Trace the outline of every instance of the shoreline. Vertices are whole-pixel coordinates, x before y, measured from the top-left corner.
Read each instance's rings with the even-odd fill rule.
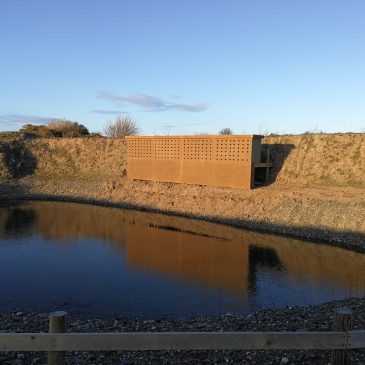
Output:
[[[365,252],[365,159],[360,159],[365,143],[365,134],[342,133],[329,135],[320,133],[311,135],[283,135],[265,137],[262,143],[270,148],[273,166],[266,184],[251,190],[133,180],[127,179],[127,147],[124,138],[43,138],[28,140],[2,140],[8,149],[0,152],[0,194],[6,201],[9,197],[38,200],[64,201],[137,210],[216,223],[245,229],[331,244],[357,251]]]
[[[127,320],[80,319],[74,316],[67,316],[67,332],[134,332],[205,331],[332,331],[333,313],[336,308],[345,306],[353,310],[353,330],[365,329],[365,298],[350,298],[345,300],[327,302],[322,304],[303,307],[289,307],[273,310],[263,310],[246,315],[232,315],[228,313],[219,317],[194,317],[181,320],[162,319],[154,320],[135,319]],[[136,351],[114,352],[81,352],[67,353],[66,364],[155,364],[168,364],[172,363],[185,364],[208,363],[224,364],[228,363],[257,364],[279,364],[283,363],[298,364],[328,364],[330,357],[330,351],[308,350],[231,351]],[[48,328],[48,314],[41,314],[14,312],[0,314],[1,332],[46,332]],[[45,353],[0,353],[0,364],[45,364]],[[365,351],[350,351],[351,363],[361,365],[365,360]]]
[[[189,213],[182,211],[174,210],[168,210],[146,205],[136,205],[128,202],[116,201],[104,199],[98,199],[91,197],[85,197],[79,196],[27,193],[14,193],[16,194],[5,196],[0,194],[0,201],[6,202],[23,201],[65,202],[72,203],[114,208],[126,210],[140,211],[141,212],[188,219],[222,225],[255,232],[291,238],[338,247],[361,253],[365,253],[365,235],[361,233],[349,232],[341,232],[333,231],[319,227],[295,227],[260,221],[251,221],[236,219],[231,219],[216,215],[206,215]]]

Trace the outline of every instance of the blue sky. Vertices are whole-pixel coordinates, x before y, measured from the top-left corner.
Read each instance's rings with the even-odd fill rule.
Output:
[[[129,114],[138,122],[143,134],[176,134],[215,133],[222,127],[231,127],[235,133],[297,133],[317,129],[327,132],[344,131],[365,131],[365,0],[359,0],[178,0],[57,0],[0,0],[0,130],[16,130],[25,123],[43,123],[53,118],[65,118],[85,124],[91,131],[101,131],[106,122],[115,118],[116,114]]]

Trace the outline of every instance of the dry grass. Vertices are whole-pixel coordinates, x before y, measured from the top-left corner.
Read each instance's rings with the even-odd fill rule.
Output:
[[[265,137],[263,143],[283,145],[292,145],[292,149],[279,172],[276,180],[278,184],[293,186],[307,186],[314,187],[319,185],[324,186],[352,186],[365,187],[365,134],[316,134],[312,135],[284,136]],[[275,159],[275,151],[279,147],[274,147],[272,152]]]
[[[76,138],[70,139],[50,139],[34,140],[29,142],[28,146],[38,162],[36,173],[37,176],[66,178],[89,177],[93,177],[108,178],[121,176],[125,167],[126,151],[126,145],[124,140],[118,139],[97,138],[93,139]]]

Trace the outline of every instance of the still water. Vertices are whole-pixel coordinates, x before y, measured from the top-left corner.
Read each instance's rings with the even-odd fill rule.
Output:
[[[354,296],[363,296],[365,292],[365,255],[334,247],[276,236],[251,232],[209,223],[132,211],[66,203],[40,202],[25,202],[0,207],[0,311],[24,311],[47,312],[61,309],[85,317],[151,318],[166,317],[179,318],[198,315],[218,315],[228,313],[244,313],[265,308],[312,304]]]

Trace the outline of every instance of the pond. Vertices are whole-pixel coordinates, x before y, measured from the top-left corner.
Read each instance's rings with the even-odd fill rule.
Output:
[[[18,311],[43,313],[61,309],[82,317],[151,318],[182,318],[200,315],[242,314],[266,308],[315,304],[331,300],[364,295],[365,291],[365,255],[336,247],[278,236],[252,232],[215,224],[187,219],[140,212],[70,203],[42,202],[19,202],[0,206],[0,311]]]

